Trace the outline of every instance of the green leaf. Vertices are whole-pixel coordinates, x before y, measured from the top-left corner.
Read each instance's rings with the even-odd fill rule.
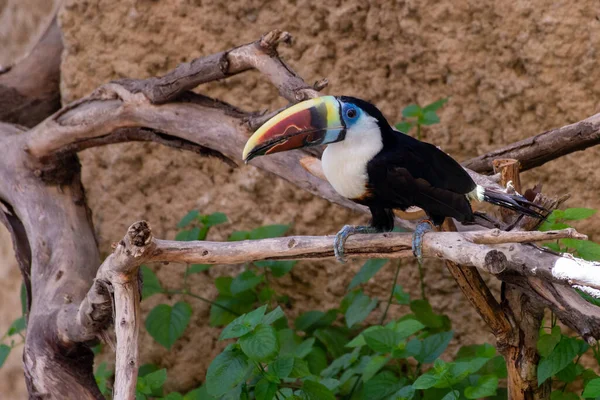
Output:
[[[354,276],[347,290],[351,290],[360,285],[365,283],[375,275],[389,260],[385,259],[369,259],[361,268],[359,272]]]
[[[259,308],[249,313],[240,316],[234,320],[222,330],[219,340],[222,340],[240,337],[254,330],[256,326],[260,323],[267,309],[267,305],[264,305]]]
[[[263,276],[258,276],[253,272],[249,270],[243,272],[234,278],[230,286],[230,290],[233,295],[252,289],[263,281]]]
[[[200,233],[200,228],[198,227],[194,227],[193,229],[180,231],[176,236],[175,239],[177,241],[193,241],[198,240]]]
[[[402,385],[396,376],[390,371],[382,371],[365,383],[363,393],[368,396],[363,399],[374,400],[383,400],[395,393]]]
[[[440,378],[432,373],[432,371],[430,371],[418,377],[413,384],[413,388],[418,390],[421,389],[428,389],[436,385],[440,379]]]
[[[150,373],[143,377],[145,382],[153,391],[162,387],[166,381],[167,377],[167,370],[163,368],[157,371]]]
[[[291,379],[292,378],[304,378],[310,375],[310,371],[308,365],[306,361],[299,358],[294,358],[294,365],[290,374]]]
[[[563,336],[552,352],[548,357],[542,359],[538,365],[537,373],[538,375],[538,384],[540,385],[549,378],[557,373],[567,366],[580,351],[580,345],[576,339]]]
[[[380,329],[377,329],[366,332],[362,332],[366,343],[370,348],[376,352],[383,353],[390,353],[396,346],[401,339],[399,334],[392,330],[388,328],[381,327]]]
[[[143,377],[151,373],[159,370],[160,369],[157,365],[149,363],[148,363],[141,365],[138,371],[138,376]]]
[[[230,234],[230,235],[227,240],[230,241],[237,241],[248,240],[250,235],[250,232],[246,231],[235,231]]]
[[[448,98],[443,98],[441,99],[436,101],[424,107],[423,106],[423,111],[426,112],[434,112],[441,108],[448,100]]]
[[[325,328],[320,328],[314,331],[313,336],[323,344],[332,357],[336,358],[340,356],[346,352],[345,346],[348,342],[347,336],[341,332],[340,328],[332,327],[327,327]]]
[[[178,302],[172,307],[165,304],[160,304],[151,310],[146,319],[145,325],[148,332],[156,341],[168,349],[170,349],[174,342],[181,337],[190,321],[192,310],[189,304],[185,302]]]
[[[310,372],[315,375],[319,375],[328,366],[328,362],[326,352],[320,347],[314,346],[305,358],[307,362]]]
[[[432,335],[428,337],[423,340],[422,345],[421,351],[419,355],[414,357],[420,362],[423,363],[430,363],[436,360],[443,352],[447,347],[453,336],[453,331],[449,331]]]
[[[563,369],[556,374],[556,377],[563,382],[570,383],[574,381],[583,373],[584,369],[582,365],[573,363],[570,363]]]
[[[358,292],[349,306],[345,314],[346,325],[350,328],[356,324],[362,322],[371,312],[375,308],[377,304],[377,299],[373,298],[372,300],[369,296],[364,295],[362,292]]]
[[[394,329],[399,335],[401,339],[405,339],[426,327],[420,321],[412,319],[406,319],[396,323]]]
[[[552,328],[551,334],[545,334],[539,337],[537,345],[538,354],[543,357],[548,357],[552,352],[556,346],[560,341],[561,337],[560,326],[556,326]]]
[[[271,373],[275,376],[281,379],[286,378],[290,375],[294,365],[294,357],[290,356],[284,356],[279,358],[269,365],[268,369],[269,373]]]
[[[336,311],[331,310],[326,313],[316,310],[312,310],[302,314],[295,320],[294,324],[297,330],[308,332],[317,328],[329,326],[335,319],[337,315]]]
[[[263,317],[261,322],[268,325],[273,324],[273,323],[281,318],[285,317],[285,315],[280,306],[278,306],[278,307],[267,314]]]
[[[22,311],[22,315],[26,315],[27,313],[27,291],[25,286],[22,282],[20,290],[20,298]]]
[[[575,249],[580,257],[586,260],[591,261],[596,261],[600,260],[600,244],[585,240],[573,239],[561,239],[560,242],[569,248]]]
[[[412,400],[415,394],[415,388],[411,385],[407,385],[402,388],[395,393],[393,397],[396,400]]]
[[[475,386],[468,386],[464,392],[465,396],[469,399],[478,399],[495,395],[498,385],[498,377],[492,375],[488,375],[479,377]]]
[[[421,299],[411,301],[410,306],[411,311],[414,313],[416,318],[426,326],[430,328],[441,328],[444,322],[442,317],[434,313],[430,304],[428,301]]]
[[[189,212],[180,220],[181,221],[177,224],[177,228],[183,228],[185,227],[195,220],[197,220],[200,214],[199,214],[198,210],[193,210]]]
[[[141,266],[142,280],[143,283],[142,288],[142,299],[145,299],[155,294],[163,292],[163,289],[156,275],[149,267],[143,265]]]
[[[184,400],[205,400],[214,399],[212,398],[214,397],[209,395],[206,389],[206,386],[201,386],[203,387],[197,388],[189,392],[184,396]]]
[[[278,388],[278,386],[276,383],[268,381],[267,379],[263,378],[256,384],[254,392],[256,400],[271,400],[274,398]]]
[[[298,261],[276,261],[268,260],[266,261],[257,261],[253,263],[257,266],[264,268],[268,268],[273,274],[276,277],[281,277],[290,272],[297,262]]]
[[[299,358],[303,358],[305,357],[311,352],[316,339],[314,337],[310,337],[298,345],[294,351],[294,355]]]
[[[563,392],[558,390],[553,392],[552,392],[550,396],[550,400],[580,400],[580,397],[576,394],[575,393]]]
[[[240,315],[241,315],[250,311],[254,308],[254,303],[256,300],[256,295],[252,292],[248,291],[239,294],[234,297],[226,295],[219,295],[215,300],[216,303],[233,311],[238,314],[232,313],[222,308],[215,305],[211,305],[209,322],[211,326],[221,326],[226,325],[231,322]]]
[[[262,226],[253,230],[249,232],[249,239],[255,240],[262,239],[278,237],[282,236],[289,230],[290,226],[288,225],[265,225],[267,226]]]
[[[584,392],[583,392],[582,396],[585,398],[595,398],[599,396],[600,396],[600,378],[595,378],[597,379],[590,380],[585,386]]]
[[[214,282],[217,289],[220,294],[228,295],[232,295],[230,288],[233,278],[231,277],[217,277]]]
[[[211,265],[209,264],[191,264],[187,272],[187,274],[188,276],[194,274],[202,272],[207,270],[210,269]]]
[[[440,119],[438,115],[433,111],[428,111],[424,112],[423,117],[419,119],[419,122],[423,125],[432,125],[436,124],[440,122]]]
[[[164,400],[184,400],[184,396],[177,392],[171,392],[166,396],[161,399]]]
[[[202,223],[207,227],[211,227],[228,222],[227,216],[223,213],[219,212],[217,212],[204,216],[202,216],[201,219]]]
[[[421,115],[422,111],[421,107],[416,104],[411,104],[407,106],[402,110],[402,115],[404,118],[417,117]]]
[[[409,132],[413,125],[413,123],[408,121],[404,121],[397,123],[395,126],[396,130],[397,130],[405,134]]]
[[[363,371],[362,377],[363,383],[369,380],[387,364],[390,359],[390,357],[379,355],[374,355],[369,361]]]
[[[108,369],[106,361],[99,364],[99,365],[94,374],[95,380],[99,388],[101,393],[106,396],[110,393],[108,386],[108,380],[114,373]]]
[[[410,357],[414,357],[421,353],[422,346],[422,341],[418,339],[414,338],[407,343],[401,342],[399,346],[393,351],[392,355],[394,358],[405,359]]]
[[[595,214],[598,210],[587,208],[569,208],[564,210],[563,219],[568,220],[579,220],[588,218]]]
[[[542,223],[538,229],[543,232],[553,230],[559,230],[569,228],[569,225],[566,224],[561,222],[552,222],[547,220]]]
[[[394,290],[393,295],[396,300],[399,304],[406,305],[410,304],[410,295],[406,292],[404,290],[402,286],[397,284],[394,286]]]
[[[206,388],[209,394],[217,397],[223,395],[243,382],[247,373],[251,367],[248,363],[247,357],[239,351],[234,349],[227,349],[217,356],[211,363],[208,369],[206,377]]]
[[[458,400],[460,397],[460,392],[457,390],[452,390],[444,396],[441,400]]]
[[[276,333],[272,326],[260,324],[254,329],[254,331],[243,336],[239,339],[239,343],[243,352],[252,360],[260,362],[267,362],[274,358],[279,350],[279,345]]]
[[[305,380],[302,387],[302,391],[304,394],[306,400],[336,400],[335,395],[325,386],[320,383],[310,380]]]
[[[26,326],[26,321],[24,316],[21,316],[13,321],[7,332],[7,335],[10,336],[17,334],[24,330]]]

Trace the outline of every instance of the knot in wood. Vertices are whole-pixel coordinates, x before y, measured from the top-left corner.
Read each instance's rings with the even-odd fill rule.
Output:
[[[149,225],[146,221],[140,221],[135,223],[130,227],[128,231],[128,235],[132,244],[137,247],[142,247],[146,245],[151,242],[152,236],[151,229]]]
[[[507,258],[501,251],[495,250],[491,250],[486,254],[485,259],[485,264],[490,272],[494,274],[498,274],[504,271],[507,267]]]

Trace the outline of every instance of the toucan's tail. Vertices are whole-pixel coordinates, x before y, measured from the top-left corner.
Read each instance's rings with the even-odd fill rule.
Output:
[[[547,213],[546,209],[528,200],[524,197],[518,194],[509,194],[493,190],[486,188],[483,194],[483,201],[509,209],[534,218],[543,219]]]

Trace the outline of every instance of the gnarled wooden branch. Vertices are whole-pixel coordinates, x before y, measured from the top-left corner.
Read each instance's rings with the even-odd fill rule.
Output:
[[[573,152],[582,150],[600,144],[600,114],[596,114],[588,118],[573,124],[551,130],[506,146],[502,148],[463,162],[463,166],[483,174],[489,174],[493,172],[493,160],[510,158],[519,160],[522,172],[542,165],[549,161],[556,159]]]
[[[32,51],[25,58],[5,72],[0,74],[0,121],[32,127],[60,108],[60,92],[59,88],[61,55],[63,48],[61,33],[56,18],[53,18],[46,31]]]
[[[586,238],[572,229],[559,231],[541,232],[520,232],[500,233],[487,231],[466,233],[442,232],[433,232],[425,234],[423,247],[424,257],[441,258],[463,265],[475,267],[501,277],[509,276],[512,282],[512,276],[533,277],[567,286],[583,284],[578,274],[565,273],[563,265],[570,262],[580,263],[588,268],[597,268],[600,272],[600,266],[587,262],[545,252],[518,242],[543,241],[560,238]],[[127,246],[121,242],[114,254],[110,256],[100,269],[99,276],[104,276],[117,264],[132,266],[137,266],[144,262],[167,262],[217,264],[228,264],[269,259],[324,259],[333,257],[333,237],[321,237],[299,236],[253,241],[223,242],[193,241],[189,242],[169,241],[152,238],[146,223],[138,222],[130,227],[130,232],[147,232],[140,242],[144,249],[133,255],[126,252]],[[413,257],[411,247],[412,235],[404,233],[351,236],[346,245],[347,257],[383,257],[390,258]],[[593,332],[594,338],[600,336],[600,311],[597,310],[585,326],[579,327],[586,332]],[[86,298],[82,304],[91,304],[98,297],[94,286]],[[89,321],[90,317],[83,315],[91,308],[81,306],[78,321]],[[600,278],[596,281],[586,280],[586,287],[600,288]],[[491,241],[497,244],[485,245],[475,243]],[[123,258],[123,250],[128,258]],[[87,333],[90,326],[85,326]]]

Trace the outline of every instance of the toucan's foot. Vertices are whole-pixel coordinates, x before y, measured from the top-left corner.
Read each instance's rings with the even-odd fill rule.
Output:
[[[414,256],[415,256],[420,264],[422,261],[422,240],[424,235],[428,232],[433,230],[433,225],[431,221],[427,220],[421,220],[417,225],[414,232],[412,240],[412,248]]]
[[[346,241],[349,236],[356,234],[363,234],[376,233],[379,231],[375,228],[370,226],[361,226],[345,225],[336,235],[334,241],[334,251],[336,259],[341,263],[345,263],[344,250],[344,246]]]

